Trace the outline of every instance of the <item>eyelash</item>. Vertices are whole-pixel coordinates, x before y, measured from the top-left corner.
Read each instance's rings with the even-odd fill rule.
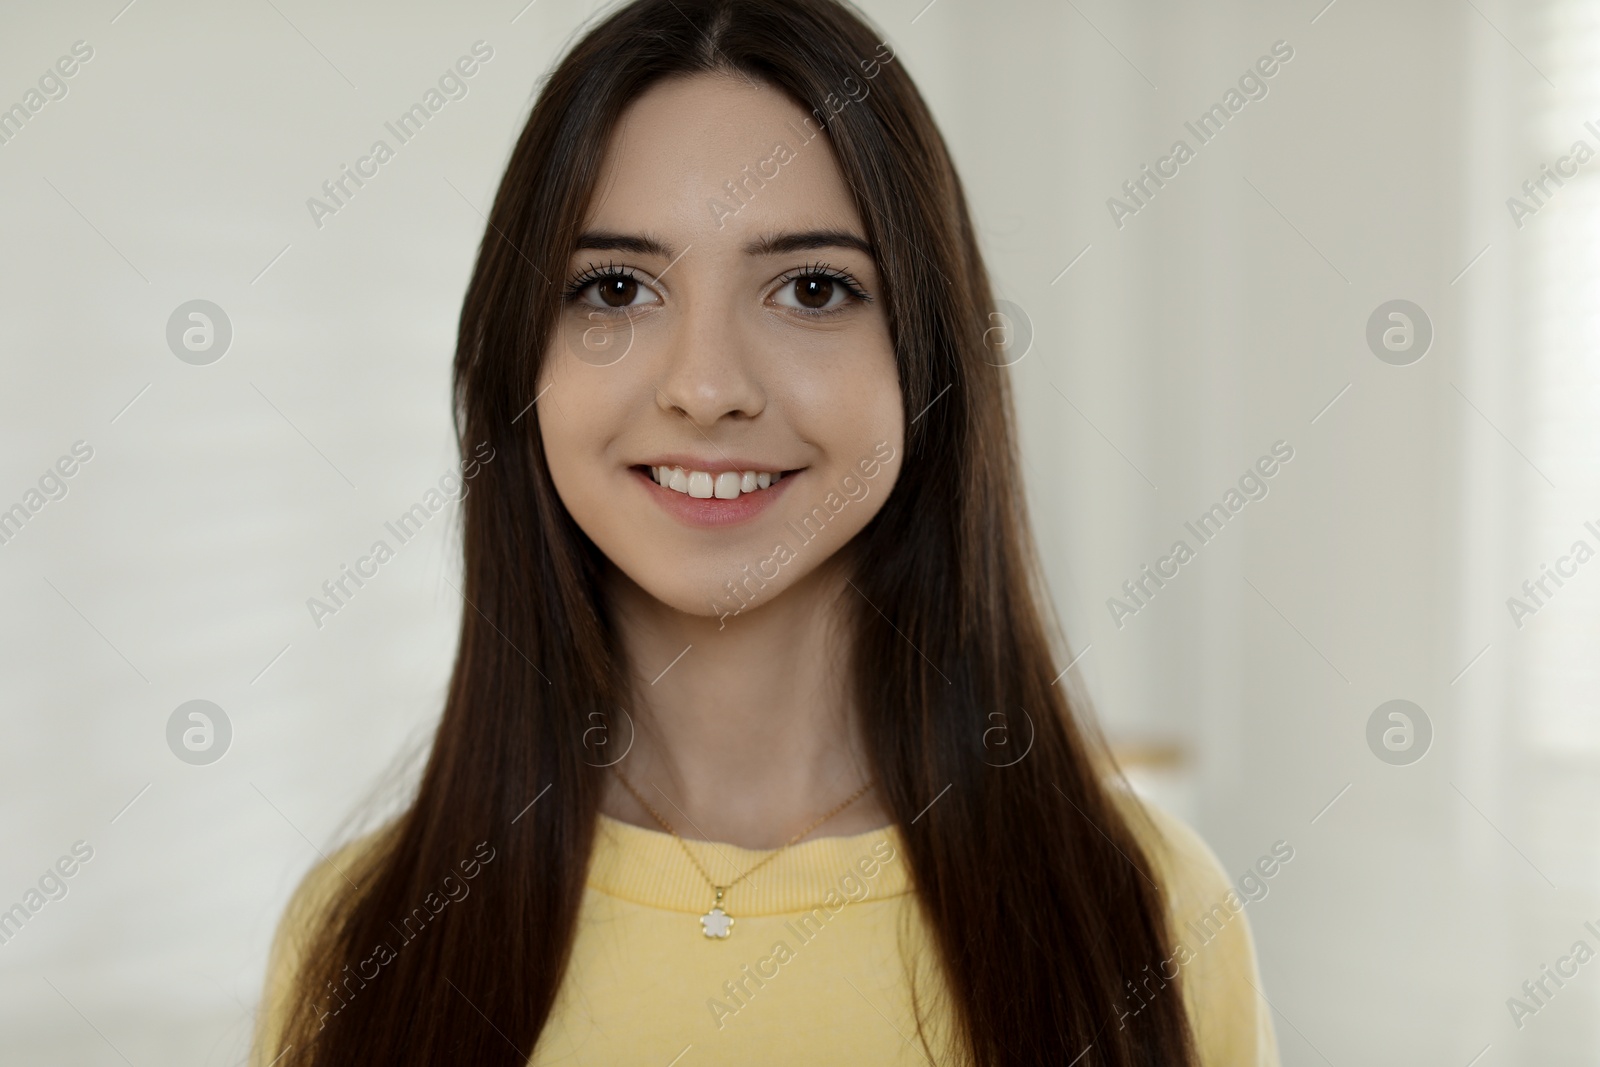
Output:
[[[597,281],[615,277],[624,277],[643,282],[632,269],[609,261],[604,267],[589,263],[582,272],[568,282],[565,292],[565,300],[574,302],[585,288]]]
[[[809,277],[823,277],[842,285],[849,296],[864,304],[871,302],[872,298],[849,272],[835,268],[823,261],[806,265],[794,271],[785,273],[778,281],[779,290],[802,278]],[[825,318],[843,311],[849,306],[847,301],[834,308],[818,309],[790,308],[786,309],[810,317]]]
[[[862,303],[869,303],[873,300],[855,277],[848,272],[824,262],[808,264],[781,276],[777,284],[778,290],[805,277],[822,277],[842,285],[849,296]],[[584,290],[596,282],[618,277],[629,278],[643,284],[648,284],[634,269],[612,262],[601,265],[587,263],[585,269],[567,283],[564,298],[566,302],[576,302]],[[833,308],[823,309],[785,308],[808,317],[823,318],[839,313],[849,307],[847,302]],[[594,308],[590,310],[606,313],[604,309]],[[618,308],[609,311],[619,312],[624,309]]]

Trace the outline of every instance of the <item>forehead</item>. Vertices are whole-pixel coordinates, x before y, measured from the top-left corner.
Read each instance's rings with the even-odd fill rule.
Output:
[[[705,74],[660,81],[635,100],[624,113],[608,147],[588,226],[612,231],[657,233],[681,250],[689,241],[733,248],[754,234],[790,229],[822,227],[860,231],[859,216],[835,160],[828,137],[810,114],[776,89],[731,75]]]

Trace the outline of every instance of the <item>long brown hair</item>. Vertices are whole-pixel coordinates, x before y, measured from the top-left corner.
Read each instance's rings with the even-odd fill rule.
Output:
[[[1105,783],[1098,739],[1075,719],[1056,677],[1048,615],[1022,501],[1007,375],[985,336],[993,301],[960,184],[942,139],[912,80],[863,17],[839,0],[635,0],[596,23],[550,73],[507,165],[464,301],[455,364],[456,423],[460,445],[494,447],[464,502],[464,608],[459,650],[444,712],[415,799],[352,878],[360,887],[324,912],[294,988],[285,1064],[524,1064],[548,1020],[570,955],[605,779],[584,731],[629,701],[629,674],[601,586],[605,560],[562,506],[542,452],[534,383],[560,311],[561,284],[613,129],[625,108],[656,81],[699,73],[737,73],[784,92],[824,127],[879,264],[908,427],[902,474],[881,510],[853,543],[855,692],[881,797],[903,836],[913,887],[948,985],[959,1058],[981,1065],[1063,1064],[1094,1045],[1086,1064],[1186,1064],[1195,1055],[1181,997],[1158,997],[1132,1018],[1119,1009],[1125,983],[1170,954],[1165,901],[1145,873],[1155,870]],[[350,968],[487,847],[470,906],[442,908],[426,932],[382,965],[383,977],[351,987]],[[984,745],[995,711],[1032,726],[1032,750],[1009,767]]]

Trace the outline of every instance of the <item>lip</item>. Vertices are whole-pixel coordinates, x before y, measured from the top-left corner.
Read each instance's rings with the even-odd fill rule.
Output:
[[[672,453],[639,460],[634,466],[652,466],[681,467],[687,471],[696,470],[707,472],[714,476],[720,473],[749,471],[781,473],[789,469],[781,465],[776,465],[768,460],[757,460],[746,457],[730,457],[719,453],[715,458],[685,453]]]
[[[660,485],[652,480],[647,470],[634,466],[628,472],[668,515],[687,526],[698,528],[715,528],[735,526],[749,522],[772,506],[788,490],[790,483],[804,474],[804,468],[783,474],[782,478],[769,488],[752,493],[741,493],[737,499],[695,498]],[[751,466],[733,467],[724,459],[720,466],[711,468],[710,474],[731,470],[771,469]],[[681,457],[668,457],[660,462],[645,465],[689,466]],[[709,470],[704,465],[692,469]]]

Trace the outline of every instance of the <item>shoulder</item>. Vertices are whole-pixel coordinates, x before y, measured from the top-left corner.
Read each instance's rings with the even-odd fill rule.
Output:
[[[1181,989],[1203,1067],[1226,1064],[1247,1067],[1277,1067],[1279,1059],[1269,1005],[1261,995],[1254,943],[1245,911],[1247,904],[1211,849],[1191,826],[1114,784],[1110,788],[1153,870],[1146,872],[1162,890],[1167,900],[1172,944],[1172,955],[1159,965],[1160,976],[1145,982],[1150,988],[1175,979]]]
[[[283,1032],[288,1022],[293,996],[293,987],[305,955],[334,906],[363,884],[373,862],[382,856],[383,846],[391,840],[396,824],[391,823],[361,835],[323,857],[302,877],[279,919],[271,946],[262,997],[257,1015],[250,1061],[252,1067],[274,1063],[284,1050]]]

